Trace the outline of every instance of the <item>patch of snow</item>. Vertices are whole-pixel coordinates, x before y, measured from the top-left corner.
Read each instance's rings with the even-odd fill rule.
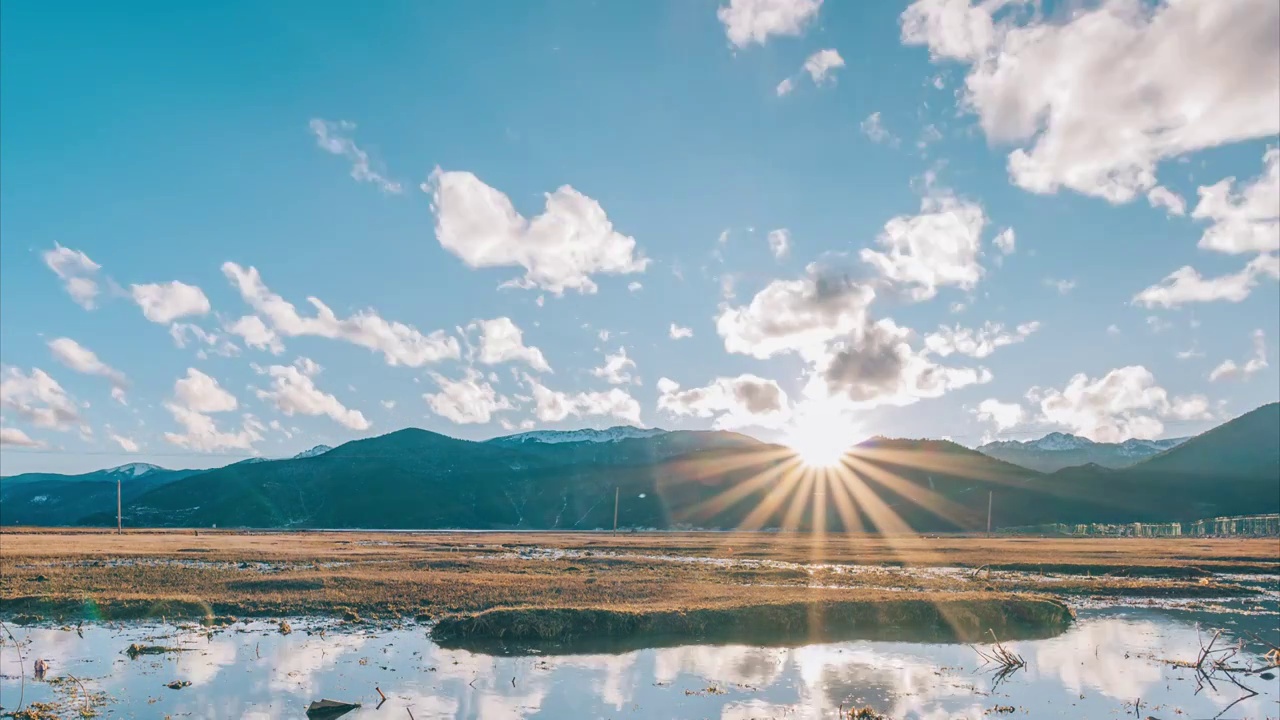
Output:
[[[161,467],[146,463],[130,463],[105,470],[104,472],[112,474],[122,474],[133,477],[137,477],[159,470],[164,470]]]
[[[1096,444],[1091,440],[1070,434],[1054,432],[1027,444],[1035,449],[1054,452],[1078,450]]]
[[[542,443],[548,444],[588,442],[593,443],[610,443],[628,439],[645,438],[666,434],[668,431],[658,428],[639,428],[632,426],[617,426],[605,429],[585,429],[566,431],[535,431],[495,438],[489,442],[500,442],[504,444]]]

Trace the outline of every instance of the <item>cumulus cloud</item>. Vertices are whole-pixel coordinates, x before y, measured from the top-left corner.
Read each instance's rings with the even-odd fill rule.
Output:
[[[650,261],[637,252],[635,239],[617,232],[598,202],[566,185],[547,195],[544,212],[530,220],[517,213],[507,196],[468,172],[447,172],[437,169],[421,189],[431,194],[436,218],[435,232],[440,245],[472,268],[523,266],[524,277],[507,282],[509,286],[543,289],[560,296],[567,290],[594,294],[599,288],[590,276],[594,273],[626,274],[643,272]]]
[[[643,287],[642,283],[637,281],[633,281],[627,284],[627,290],[633,293],[640,291]]]
[[[513,409],[513,405],[508,398],[498,393],[484,378],[482,374],[473,368],[466,368],[463,377],[458,380],[452,380],[437,373],[432,373],[431,377],[439,387],[439,392],[424,394],[423,396],[431,410],[436,414],[458,424],[490,423],[493,413]]]
[[[856,408],[866,408],[887,405],[909,405],[921,399],[934,398],[963,387],[990,382],[993,375],[985,368],[950,367],[935,363],[928,358],[928,351],[915,351],[910,342],[912,332],[895,324],[892,320],[884,319],[868,325],[831,346],[826,356],[816,361],[815,372],[804,391],[811,398],[837,398]]]
[[[524,345],[522,331],[509,317],[499,317],[494,319],[480,321],[469,326],[480,330],[478,361],[484,364],[491,365],[507,362],[523,362],[539,372],[553,372],[539,348]]]
[[[243,417],[240,430],[229,432],[220,431],[210,413],[230,412],[238,408],[238,401],[233,395],[221,387],[215,379],[193,368],[188,368],[186,376],[175,381],[172,399],[163,405],[183,428],[183,433],[164,432],[164,438],[168,443],[202,452],[210,452],[222,449],[240,449],[251,450],[254,442],[262,439],[260,432],[261,424],[248,415]]]
[[[1157,284],[1143,290],[1134,296],[1132,303],[1150,308],[1157,307],[1174,308],[1187,303],[1222,301],[1238,303],[1246,299],[1258,283],[1259,278],[1280,279],[1280,255],[1260,255],[1253,259],[1241,270],[1235,273],[1209,278],[1202,277],[1198,271],[1190,266],[1185,266],[1173,272]]]
[[[982,207],[947,194],[931,194],[923,199],[920,214],[892,218],[876,241],[885,251],[862,249],[859,256],[888,280],[907,287],[910,298],[919,301],[933,298],[941,286],[953,286],[968,290],[976,286],[984,272],[978,260],[981,253],[981,234],[987,220]]]
[[[874,142],[879,143],[888,143],[895,146],[899,141],[883,126],[881,113],[877,111],[871,114],[861,122],[860,127],[863,133]]]
[[[673,322],[670,324],[669,331],[669,337],[674,340],[689,338],[693,337],[693,330],[688,327],[681,326]]]
[[[602,366],[592,369],[592,375],[601,378],[614,385],[631,383],[634,378],[632,372],[636,366],[635,362],[627,356],[625,347],[619,347],[615,354],[605,354],[605,361]]]
[[[131,453],[135,453],[139,452],[139,446],[137,442],[131,438],[117,434],[111,433],[109,436],[111,440],[115,442],[126,452]]]
[[[1239,191],[1235,191],[1235,177],[1229,177],[1211,186],[1198,187],[1199,199],[1192,216],[1197,219],[1212,221],[1212,225],[1205,231],[1198,244],[1201,248],[1231,254],[1280,252],[1280,148],[1268,148],[1264,157],[1265,171]]]
[[[101,267],[81,251],[69,249],[55,242],[55,248],[42,253],[42,258],[47,266],[63,281],[64,288],[74,301],[88,311],[96,308],[96,297],[100,291],[94,276]]]
[[[1021,342],[1038,329],[1041,323],[1034,321],[1018,325],[1011,331],[1006,331],[1002,324],[988,321],[981,328],[965,328],[958,325],[953,327],[939,326],[937,331],[926,336],[925,341],[926,349],[943,357],[956,353],[976,358],[984,358],[990,355],[999,347]]]
[[[767,236],[767,240],[771,251],[777,260],[785,257],[789,254],[791,245],[791,235],[789,230],[785,228],[781,228],[770,231]]]
[[[129,383],[124,373],[102,362],[95,354],[72,339],[63,337],[50,341],[48,345],[55,359],[64,365],[82,374],[95,375],[108,379],[113,389],[113,397],[122,402]]]
[[[765,427],[778,427],[785,423],[791,412],[790,402],[786,394],[775,381],[748,374],[735,377],[720,377],[703,387],[681,389],[679,384],[665,377],[656,383],[660,394],[657,403],[658,409],[676,416],[689,416],[703,418],[714,418],[714,427],[723,429],[752,426]]]
[[[771,36],[799,36],[817,15],[823,0],[730,0],[717,10],[717,17],[724,26],[729,41],[738,48],[743,48],[753,43],[764,45]]]
[[[31,438],[25,432],[18,428],[8,427],[0,427],[0,446],[22,447],[33,448],[41,448],[45,447],[45,443]]]
[[[1013,228],[1006,228],[995,236],[993,243],[1002,254],[1007,255],[1014,253],[1016,247],[1016,236]]]
[[[634,424],[640,424],[640,405],[628,392],[619,388],[613,388],[607,392],[583,392],[572,394],[552,390],[526,374],[523,379],[531,389],[536,408],[534,413],[541,422],[558,422],[571,415],[578,417],[603,416],[613,416]]]
[[[1252,334],[1254,349],[1252,357],[1238,365],[1231,359],[1225,360],[1212,370],[1208,378],[1212,383],[1221,380],[1245,380],[1268,367],[1265,332],[1261,329],[1256,329]]]
[[[179,318],[194,315],[203,315],[209,312],[211,307],[208,299],[199,287],[188,285],[179,281],[172,281],[168,283],[140,284],[131,285],[130,292],[132,298],[140,307],[145,317],[152,322],[160,324],[168,324]]]
[[[396,182],[373,170],[367,152],[358,147],[348,135],[357,128],[354,123],[347,121],[329,121],[321,119],[312,119],[309,124],[309,128],[316,138],[318,147],[332,154],[344,157],[353,164],[349,175],[358,182],[372,183],[384,192],[398,195],[403,189],[400,183]]]
[[[1181,196],[1162,186],[1156,186],[1147,192],[1147,199],[1151,206],[1157,208],[1161,207],[1165,208],[1170,215],[1180,216],[1185,215],[1186,209],[1185,201]]]
[[[717,331],[723,339],[728,352],[750,355],[762,359],[792,351],[811,358],[820,354],[828,342],[867,324],[867,308],[876,295],[869,286],[851,281],[847,278],[825,273],[810,265],[807,276],[798,280],[778,280],[771,283],[753,297],[749,305],[738,307],[723,306],[717,318]]]
[[[1063,187],[1114,202],[1126,202],[1155,187],[1158,162],[1206,148],[1280,133],[1280,47],[1275,30],[1280,23],[1280,5],[1271,0],[1148,3],[1135,0],[1107,0],[1075,11],[1065,20],[1009,3],[960,0],[916,0],[901,16],[903,43],[927,46],[935,60],[954,60],[969,65],[961,105],[976,115],[989,141],[1018,145],[1009,156],[1008,169],[1013,182],[1036,193],[1052,193]]]
[[[371,309],[360,311],[346,318],[337,318],[332,310],[317,298],[309,296],[308,301],[316,311],[315,317],[302,317],[293,305],[271,291],[263,282],[255,267],[244,268],[231,261],[222,265],[223,272],[235,285],[243,298],[260,316],[266,318],[275,333],[283,337],[315,336],[344,341],[381,354],[389,365],[417,367],[447,359],[459,359],[461,352],[457,339],[439,330],[425,335],[413,327],[399,322],[385,320]]]
[[[1209,418],[1207,399],[1198,395],[1170,398],[1166,390],[1157,384],[1154,375],[1141,365],[1113,369],[1101,378],[1093,379],[1082,373],[1074,375],[1063,389],[1032,387],[1027,394],[1028,399],[1040,406],[1040,421],[1065,428],[1074,433],[1100,442],[1119,442],[1129,438],[1156,438],[1164,431],[1162,417],[1182,420]]]
[[[984,400],[972,411],[980,421],[988,422],[994,425],[997,431],[1003,431],[1015,427],[1023,422],[1026,417],[1026,411],[1020,403],[1006,403],[990,398]]]
[[[807,58],[801,69],[801,73],[808,73],[815,86],[821,86],[829,82],[834,83],[834,70],[845,67],[845,61],[835,49],[824,49],[814,53]],[[795,78],[786,78],[776,87],[776,95],[781,96],[789,94],[795,87]],[[803,77],[799,73],[796,77]]]
[[[246,346],[270,352],[275,355],[281,355],[285,349],[284,345],[277,334],[259,317],[255,315],[248,315],[240,318],[228,325],[224,326],[224,330],[240,337]]]
[[[239,355],[241,349],[234,342],[214,332],[210,332],[192,323],[172,323],[169,328],[169,334],[178,348],[184,348],[193,341],[201,346],[196,355],[202,359],[206,357],[211,353],[225,357],[233,357]]]
[[[272,379],[271,389],[259,389],[255,391],[258,398],[270,403],[287,416],[298,414],[313,416],[327,416],[336,422],[352,430],[367,430],[371,424],[360,411],[345,407],[334,395],[323,392],[315,386],[314,377],[319,371],[319,366],[308,358],[299,358],[294,365],[271,365],[265,371]]]
[[[39,368],[33,368],[29,374],[18,368],[10,367],[4,373],[0,386],[0,406],[14,411],[21,417],[38,427],[65,430],[80,422],[80,415],[75,402],[67,394],[57,381]]]

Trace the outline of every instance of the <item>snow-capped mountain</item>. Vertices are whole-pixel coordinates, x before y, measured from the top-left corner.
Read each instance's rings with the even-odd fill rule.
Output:
[[[334,449],[330,446],[322,444],[301,452],[293,456],[293,459],[300,459],[314,457],[328,452]]]
[[[535,431],[494,438],[486,442],[511,446],[529,443],[557,444],[564,443],[612,443],[627,439],[646,438],[665,434],[669,431],[658,428],[639,428],[632,426],[616,426],[605,429],[585,429],[562,431]]]
[[[123,465],[107,469],[102,472],[112,475],[123,475],[127,477],[139,477],[153,472],[166,470],[166,469],[156,465],[145,463],[130,463]]]
[[[1063,468],[1093,463],[1103,467],[1116,469],[1127,467],[1179,445],[1189,438],[1177,438],[1156,440],[1130,439],[1120,443],[1102,443],[1068,433],[1054,432],[1038,439],[1026,441],[998,441],[979,446],[977,450],[992,457],[1043,472],[1054,472]]]

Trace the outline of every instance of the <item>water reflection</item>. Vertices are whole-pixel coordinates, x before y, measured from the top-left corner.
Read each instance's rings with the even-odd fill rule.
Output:
[[[378,687],[389,696],[382,715],[423,718],[585,718],[608,717],[831,718],[839,708],[868,704],[896,719],[986,718],[996,705],[1013,705],[1038,718],[1133,717],[1132,702],[1140,697],[1162,717],[1212,717],[1240,695],[1229,686],[1199,692],[1189,671],[1166,664],[1163,659],[1194,659],[1200,646],[1195,618],[1182,614],[1125,610],[1086,614],[1060,637],[1009,644],[1029,661],[1029,667],[995,689],[968,646],[858,641],[776,649],[742,645],[669,647],[623,653],[511,657],[440,648],[428,641],[423,626],[348,631],[297,621],[294,634],[281,635],[272,623],[254,623],[217,631],[167,626],[85,627],[83,639],[70,629],[14,628],[27,659],[26,701],[58,699],[59,692],[51,683],[30,681],[30,665],[37,656],[51,662],[50,678],[73,674],[92,690],[105,690],[113,699],[112,714],[137,717],[299,718],[306,703],[323,697],[364,703],[349,719],[374,718]],[[1280,681],[1254,678],[1248,683],[1262,694],[1233,708],[1231,717],[1275,715]],[[11,709],[16,703],[21,674],[14,646],[0,648],[0,695]],[[1212,627],[1252,622],[1263,635],[1276,636],[1275,616],[1199,618]],[[129,659],[121,653],[132,641],[180,648],[181,652]],[[163,687],[174,679],[192,683],[180,691]]]

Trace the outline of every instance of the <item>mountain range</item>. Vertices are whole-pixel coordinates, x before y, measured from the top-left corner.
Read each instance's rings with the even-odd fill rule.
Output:
[[[989,456],[1042,472],[1054,472],[1068,467],[1092,464],[1114,469],[1129,467],[1172,448],[1186,441],[1186,437],[1158,440],[1130,439],[1120,443],[1103,443],[1070,434],[1054,432],[1039,439],[1030,441],[996,441],[979,446],[977,450]]]
[[[667,431],[630,428],[535,432],[475,442],[410,428],[280,460],[255,459],[208,471],[172,470],[136,464],[79,476],[21,475],[0,481],[0,524],[115,525],[115,480],[121,477],[126,525],[176,527],[352,528],[596,529],[612,527],[616,492],[620,526],[651,528],[872,528],[925,531],[971,530],[985,527],[989,491],[995,527],[1057,522],[1183,521],[1215,516],[1280,511],[1280,405],[1273,402],[1186,441],[1137,448],[1156,453],[1120,469],[1096,463],[1041,472],[946,441],[874,438],[852,447],[847,469],[804,469],[788,448],[725,431]],[[1077,452],[1045,448],[1106,445],[1059,434],[1043,439],[1039,452]]]

